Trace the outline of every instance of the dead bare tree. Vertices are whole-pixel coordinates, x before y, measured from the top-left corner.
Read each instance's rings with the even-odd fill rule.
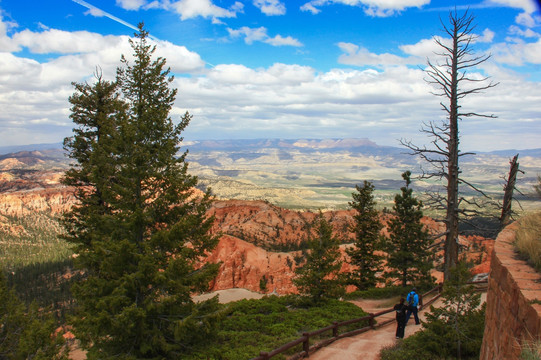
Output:
[[[473,116],[491,118],[496,116],[463,111],[459,103],[464,97],[482,92],[497,85],[487,78],[468,74],[468,70],[472,69],[488,60],[490,55],[476,56],[472,49],[476,36],[473,32],[475,28],[473,22],[475,17],[466,11],[462,16],[455,11],[448,14],[449,25],[442,22],[443,32],[448,35],[450,39],[434,37],[434,41],[441,48],[441,52],[435,54],[444,60],[438,64],[428,60],[425,81],[439,89],[433,94],[446,100],[439,103],[446,114],[446,119],[438,123],[434,122],[424,123],[421,132],[425,133],[432,138],[430,147],[425,146],[421,147],[415,145],[410,141],[401,140],[401,144],[411,150],[413,155],[419,156],[425,162],[429,164],[429,169],[423,169],[422,178],[426,179],[435,178],[445,183],[446,194],[432,193],[427,204],[431,204],[433,208],[445,211],[445,217],[443,221],[446,225],[444,249],[444,280],[450,279],[450,268],[455,267],[458,262],[458,255],[459,215],[474,211],[472,207],[472,200],[460,195],[459,185],[463,184],[477,191],[483,193],[478,188],[460,176],[459,160],[462,156],[474,154],[459,151],[459,120]]]
[[[509,224],[512,219],[514,213],[512,209],[513,195],[515,189],[520,193],[516,186],[517,177],[518,173],[525,173],[519,169],[518,158],[519,154],[516,154],[510,162],[510,168],[508,176],[505,180],[504,189],[504,195],[503,202],[501,207],[502,211],[499,221],[500,221],[500,229],[502,229]]]

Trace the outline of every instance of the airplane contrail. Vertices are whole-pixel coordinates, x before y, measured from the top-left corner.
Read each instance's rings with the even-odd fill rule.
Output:
[[[106,12],[87,2],[83,0],[71,0],[74,2],[80,5],[89,9],[89,10],[93,10],[98,12],[104,16],[108,17],[109,18],[138,32],[139,30],[137,27],[111,14]],[[149,34],[150,39],[154,40],[155,41],[160,41],[159,39]],[[216,66],[215,65],[205,62],[207,64],[214,68]]]
[[[83,0],[71,0],[74,2],[89,9],[89,10],[93,10],[97,11],[101,14],[111,19],[136,31],[140,30],[135,26],[121,19],[94,6]]]

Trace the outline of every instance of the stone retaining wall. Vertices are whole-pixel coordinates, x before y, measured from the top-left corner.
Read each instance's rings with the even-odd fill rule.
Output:
[[[522,342],[541,338],[541,275],[523,261],[518,259],[514,250],[515,232],[517,228],[516,222],[503,229],[496,239],[492,256],[487,297],[487,308],[484,334],[480,360],[510,360],[519,359]]]

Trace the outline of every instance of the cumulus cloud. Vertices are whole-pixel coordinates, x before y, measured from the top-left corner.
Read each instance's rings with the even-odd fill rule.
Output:
[[[264,40],[264,42],[269,44],[273,46],[291,46],[300,47],[304,45],[298,40],[290,36],[284,37],[280,35],[276,35],[275,37]]]
[[[526,42],[518,39],[513,43],[509,42],[496,44],[491,47],[490,50],[495,61],[502,64],[517,66],[521,66],[526,63],[539,65],[541,62],[541,38],[538,38],[536,42]]]
[[[516,35],[521,37],[530,38],[536,38],[541,37],[541,34],[532,30],[533,29],[528,29],[524,30],[517,26],[514,25],[509,28],[509,33],[513,35]]]
[[[341,51],[340,62],[352,65],[370,65],[371,69],[345,68],[320,71],[308,66],[278,63],[265,68],[253,68],[239,64],[219,64],[207,70],[199,55],[183,47],[164,41],[157,41],[157,55],[165,57],[173,72],[185,74],[174,78],[173,86],[180,90],[172,112],[173,119],[177,120],[186,110],[195,116],[185,134],[188,139],[256,137],[367,137],[381,144],[397,145],[396,139],[405,137],[423,145],[427,140],[418,130],[421,123],[443,117],[439,104],[440,99],[430,95],[431,87],[423,81],[423,70],[408,65],[422,64],[437,48],[432,39],[422,39],[416,43],[399,46],[401,52],[376,54],[359,45],[346,42],[338,44]],[[106,78],[113,79],[121,54],[126,54],[131,63],[131,50],[126,37],[104,36],[88,32],[64,32],[53,28],[34,32],[24,30],[17,32],[15,25],[0,21],[0,62],[0,129],[3,145],[60,141],[71,134],[68,97],[73,93],[72,81],[93,81],[92,74],[98,64]],[[521,130],[520,147],[538,147],[539,123],[536,119],[541,111],[541,95],[538,82],[530,81],[498,64],[524,63],[541,64],[541,42],[539,37],[517,26],[514,36],[532,35],[529,43],[519,38],[514,42],[492,44],[493,57],[483,70],[496,82],[506,83],[484,93],[466,98],[461,105],[467,110],[498,115],[498,119],[463,121],[461,142],[466,150],[475,149],[486,150],[505,147],[516,147],[510,134]],[[295,43],[295,39],[279,35],[269,36],[266,27],[252,28],[228,29],[230,35],[248,42]],[[51,56],[40,56],[38,61],[23,57],[22,49]],[[480,35],[488,41],[492,35],[488,30]]]
[[[478,35],[478,36],[475,40],[476,42],[487,43],[491,43],[493,40],[495,35],[494,31],[491,30],[487,28],[483,31],[482,35]]]
[[[236,17],[237,13],[243,12],[244,3],[237,1],[227,9],[214,4],[212,0],[156,0],[152,1],[142,0],[116,0],[117,5],[127,10],[154,9],[161,9],[174,12],[180,15],[181,20],[185,20],[198,17],[211,18],[214,23],[221,23],[220,18],[229,18]],[[272,4],[277,1],[270,0],[264,1],[260,0],[265,8],[272,12]],[[78,2],[85,0],[72,0]],[[264,3],[269,1],[269,6]]]
[[[147,4],[146,0],[116,0],[116,4],[121,7],[127,10],[139,10],[139,9]]]
[[[121,55],[125,54],[128,60],[133,61],[131,57],[132,50],[129,44],[127,36],[105,36],[84,31],[68,32],[54,29],[38,32],[26,30],[9,34],[1,30],[6,28],[6,24],[0,21],[0,45],[2,49],[9,50],[2,44],[9,43],[12,52],[2,51],[0,53],[0,119],[0,133],[2,133],[2,142],[7,141],[14,144],[53,142],[61,142],[61,137],[69,135],[72,125],[69,119],[69,104],[67,99],[74,92],[70,82],[93,81],[93,74],[98,66],[107,80],[114,79]],[[190,51],[184,47],[160,40],[155,54],[166,58],[174,73],[201,72],[205,65],[198,54]],[[16,53],[24,48],[32,53],[47,54],[51,57],[39,62]]]
[[[267,15],[284,15],[286,12],[286,8],[284,3],[283,3],[279,0],[254,0],[253,2],[254,6],[255,6],[261,10],[261,12]]]
[[[122,39],[115,36],[103,36],[99,34],[85,31],[70,32],[54,29],[50,29],[42,32],[35,32],[28,30],[24,30],[18,33],[14,34],[13,39],[19,46],[24,46],[34,53],[43,54],[48,54],[89,53],[97,51],[105,47],[113,47],[118,46]]]
[[[525,12],[530,14],[536,11],[536,6],[535,1],[531,0],[489,0],[488,3],[491,4],[496,4],[504,6],[523,10]]]
[[[236,2],[231,9],[226,9],[215,5],[209,0],[180,0],[178,1],[167,4],[167,8],[172,9],[179,14],[182,20],[199,17],[200,16],[204,18],[227,18],[236,17],[237,10],[242,9],[242,5]]]
[[[256,28],[252,28],[244,26],[238,29],[226,28],[231,38],[236,38],[243,37],[246,44],[250,45],[257,41],[267,43],[273,46],[293,46],[300,47],[304,45],[296,39],[292,38],[291,36],[283,37],[281,35],[277,35],[271,38],[267,33],[267,28],[263,27]]]
[[[371,53],[368,49],[349,43],[342,42],[337,45],[344,53],[338,57],[339,63],[360,66],[376,66],[380,67],[389,66],[413,64],[418,64],[420,59],[413,57],[403,57],[388,53],[380,54]]]
[[[428,39],[422,39],[414,44],[402,45],[398,47],[405,53],[412,56],[423,59],[432,58],[435,52],[441,51],[441,47],[434,41],[434,38]],[[439,41],[443,44],[447,46],[451,46],[451,42],[450,39],[438,37],[434,37]]]
[[[487,4],[494,4],[513,8],[522,10],[522,12],[516,16],[515,21],[517,24],[525,26],[531,28],[538,26],[541,22],[541,17],[535,13],[537,9],[536,6],[535,1],[531,0],[489,0]]]
[[[312,0],[299,7],[303,11],[308,11],[314,14],[318,14],[321,10],[317,7],[320,7],[331,4],[339,4],[362,7],[365,13],[370,16],[377,17],[384,17],[391,16],[410,7],[422,7],[422,6],[430,3],[430,0]]]
[[[19,49],[18,45],[8,36],[8,32],[9,32],[17,27],[17,23],[10,21],[5,21],[3,17],[2,9],[0,9],[0,49],[7,52],[18,51]]]

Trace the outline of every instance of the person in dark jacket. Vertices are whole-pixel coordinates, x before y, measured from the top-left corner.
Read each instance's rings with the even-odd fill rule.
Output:
[[[419,326],[420,322],[418,316],[418,312],[419,296],[416,292],[416,288],[414,287],[410,293],[408,294],[406,299],[408,303],[408,309],[405,323],[407,324],[412,313],[414,314],[415,324]]]
[[[401,339],[404,338],[404,334],[406,323],[406,313],[409,307],[405,304],[405,300],[402,296],[399,303],[394,306],[394,310],[396,311],[396,319],[397,323],[396,336],[397,339]]]

